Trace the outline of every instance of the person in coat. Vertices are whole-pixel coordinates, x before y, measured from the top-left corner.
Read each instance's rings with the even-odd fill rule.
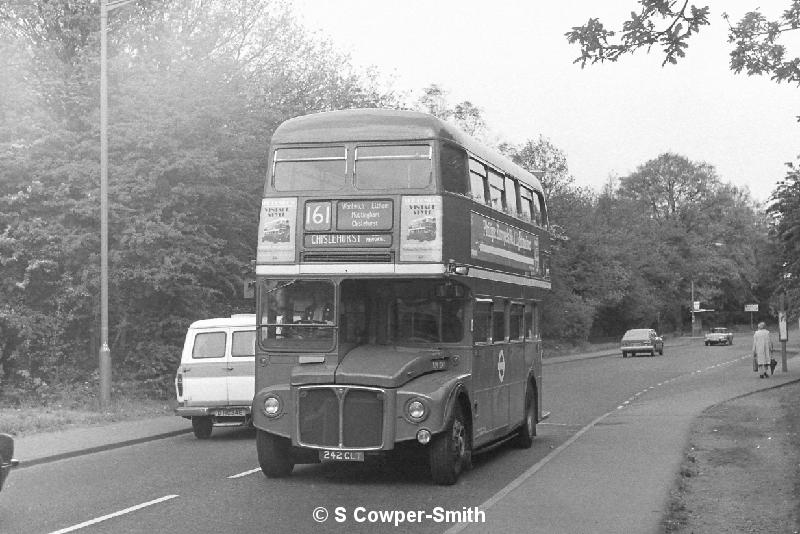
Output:
[[[772,344],[769,331],[767,330],[764,322],[758,322],[758,330],[754,333],[753,340],[753,356],[756,361],[760,379],[769,377],[770,362],[771,358]]]

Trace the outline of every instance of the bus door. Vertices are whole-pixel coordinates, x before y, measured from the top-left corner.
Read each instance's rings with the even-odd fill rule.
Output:
[[[473,314],[473,380],[474,396],[478,406],[474,427],[476,437],[507,426],[509,422],[509,404],[508,389],[504,383],[506,376],[506,359],[505,354],[507,347],[504,341],[504,327],[496,335],[494,331],[498,322],[503,323],[504,311],[502,302],[494,303],[488,299],[475,299]]]

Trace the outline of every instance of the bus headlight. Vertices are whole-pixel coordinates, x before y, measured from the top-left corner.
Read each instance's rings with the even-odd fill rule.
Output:
[[[266,396],[264,402],[263,409],[263,413],[268,417],[274,418],[280,415],[282,411],[282,405],[281,401],[279,397],[273,394]]]
[[[420,399],[411,399],[406,405],[406,415],[411,422],[418,423],[423,421],[427,417],[428,411],[424,402]]]

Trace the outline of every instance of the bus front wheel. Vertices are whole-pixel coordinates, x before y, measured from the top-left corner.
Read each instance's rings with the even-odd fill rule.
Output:
[[[269,478],[279,478],[289,476],[293,470],[294,464],[291,454],[291,444],[288,439],[270,434],[259,429],[256,435],[256,443],[258,459],[262,472]]]
[[[430,448],[429,459],[432,478],[435,483],[441,485],[452,485],[456,483],[462,471],[469,464],[469,441],[464,416],[460,405],[456,404],[450,424],[445,432],[436,437]]]

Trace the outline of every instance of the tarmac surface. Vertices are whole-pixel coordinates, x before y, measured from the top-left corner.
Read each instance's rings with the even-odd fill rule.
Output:
[[[617,533],[621,532],[654,533],[663,532],[662,519],[672,486],[681,463],[693,419],[710,406],[737,396],[800,380],[800,358],[789,359],[789,369],[799,369],[782,374],[779,367],[769,380],[754,380],[751,373],[721,387],[690,391],[678,400],[674,396],[629,404],[599,417],[522,474],[478,508],[485,512],[492,532],[517,533],[540,533],[568,532]],[[15,438],[15,456],[21,462],[15,471],[30,466],[192,432],[190,421],[176,416],[167,415],[153,418],[29,435]],[[544,366],[571,360],[617,355],[618,349],[545,359]],[[455,524],[445,534],[487,532],[487,523]],[[631,447],[652,452],[648,454],[625,454]]]

